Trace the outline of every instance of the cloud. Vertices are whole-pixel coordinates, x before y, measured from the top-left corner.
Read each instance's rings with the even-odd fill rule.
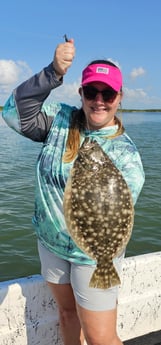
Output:
[[[15,87],[28,78],[34,74],[31,69],[25,61],[0,60],[0,105],[3,105]],[[161,102],[160,98],[156,98],[151,94],[149,95],[144,89],[140,88],[135,89],[131,89],[125,86],[124,89],[123,106],[129,108],[146,108],[150,107],[157,108],[161,108]],[[80,77],[78,80],[71,83],[65,83],[66,78],[64,78],[64,82],[62,86],[52,91],[46,101],[49,102],[53,101],[60,102],[73,105],[79,107],[81,106],[81,102],[80,97],[78,90],[80,86]],[[135,76],[146,72],[140,67],[139,69],[135,69]]]
[[[14,87],[32,75],[32,71],[25,61],[16,61],[16,62],[12,60],[0,60],[0,105],[4,103],[6,99],[12,91]]]
[[[70,84],[65,83],[61,86],[52,91],[47,100],[47,102],[55,101],[69,104],[80,107],[79,106],[81,105],[80,100],[80,96],[78,92],[78,90],[80,86],[80,80],[77,81],[79,82],[74,82]]]
[[[131,71],[130,76],[132,79],[136,79],[136,78],[145,74],[147,72],[141,67],[137,67],[139,68],[135,68]]]
[[[140,88],[136,89],[130,89],[126,87],[124,87],[124,93],[123,102],[123,107],[132,108],[136,109],[134,108],[146,107],[147,101],[149,98],[147,94],[144,90]]]
[[[150,95],[141,88],[134,89],[130,89],[126,87],[124,89],[123,106],[123,107],[127,108],[136,109],[141,109],[156,108],[160,109],[161,107],[161,101],[160,97],[153,96],[151,93]]]
[[[136,89],[132,89],[124,88],[124,92],[125,98],[128,98],[133,100],[136,99],[145,99],[147,97],[147,93],[142,89],[140,88]]]
[[[107,60],[112,62],[113,63],[121,70],[121,66],[119,62],[118,61],[111,58],[108,58]]]

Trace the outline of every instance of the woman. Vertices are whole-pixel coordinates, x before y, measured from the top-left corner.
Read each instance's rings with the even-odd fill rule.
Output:
[[[55,51],[53,62],[46,68],[16,88],[4,107],[3,116],[7,124],[23,135],[35,141],[43,141],[43,146],[37,162],[35,208],[35,215],[33,220],[38,238],[38,246],[41,263],[42,275],[47,282],[58,305],[60,316],[60,323],[63,339],[65,345],[78,345],[83,344],[84,336],[88,345],[118,345],[123,344],[116,333],[117,307],[117,286],[109,289],[101,289],[88,287],[90,279],[97,263],[79,249],[67,232],[63,211],[63,201],[64,189],[79,148],[86,137],[94,137],[116,166],[121,172],[132,194],[133,203],[135,204],[144,182],[144,173],[139,154],[134,144],[125,132],[116,114],[122,98],[122,75],[118,67],[108,61],[100,60],[94,61],[84,69],[79,93],[82,101],[82,108],[78,109],[65,104],[52,103],[47,106],[44,102],[52,90],[62,84],[64,76],[71,65],[75,54],[74,40],[70,39],[69,41],[58,45]],[[118,271],[120,271],[122,254],[120,258],[113,259]]]

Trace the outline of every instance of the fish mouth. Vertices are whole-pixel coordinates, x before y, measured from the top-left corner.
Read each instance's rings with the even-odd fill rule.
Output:
[[[83,143],[81,149],[80,147],[80,152],[82,150],[83,151],[87,151],[96,145],[97,141],[92,138],[88,137],[86,137]]]

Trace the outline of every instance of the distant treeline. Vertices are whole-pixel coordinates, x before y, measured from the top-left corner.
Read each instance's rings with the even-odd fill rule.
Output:
[[[122,112],[161,112],[161,109],[122,109]],[[4,106],[0,106],[0,111],[2,111],[3,107]]]
[[[161,112],[161,109],[122,109],[123,112]]]

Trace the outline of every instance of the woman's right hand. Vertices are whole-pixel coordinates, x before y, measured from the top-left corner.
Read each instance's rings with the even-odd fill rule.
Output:
[[[59,79],[64,75],[65,75],[68,69],[71,65],[73,61],[75,55],[75,51],[74,40],[70,38],[68,42],[60,43],[56,48],[53,61],[53,66],[58,79]]]

